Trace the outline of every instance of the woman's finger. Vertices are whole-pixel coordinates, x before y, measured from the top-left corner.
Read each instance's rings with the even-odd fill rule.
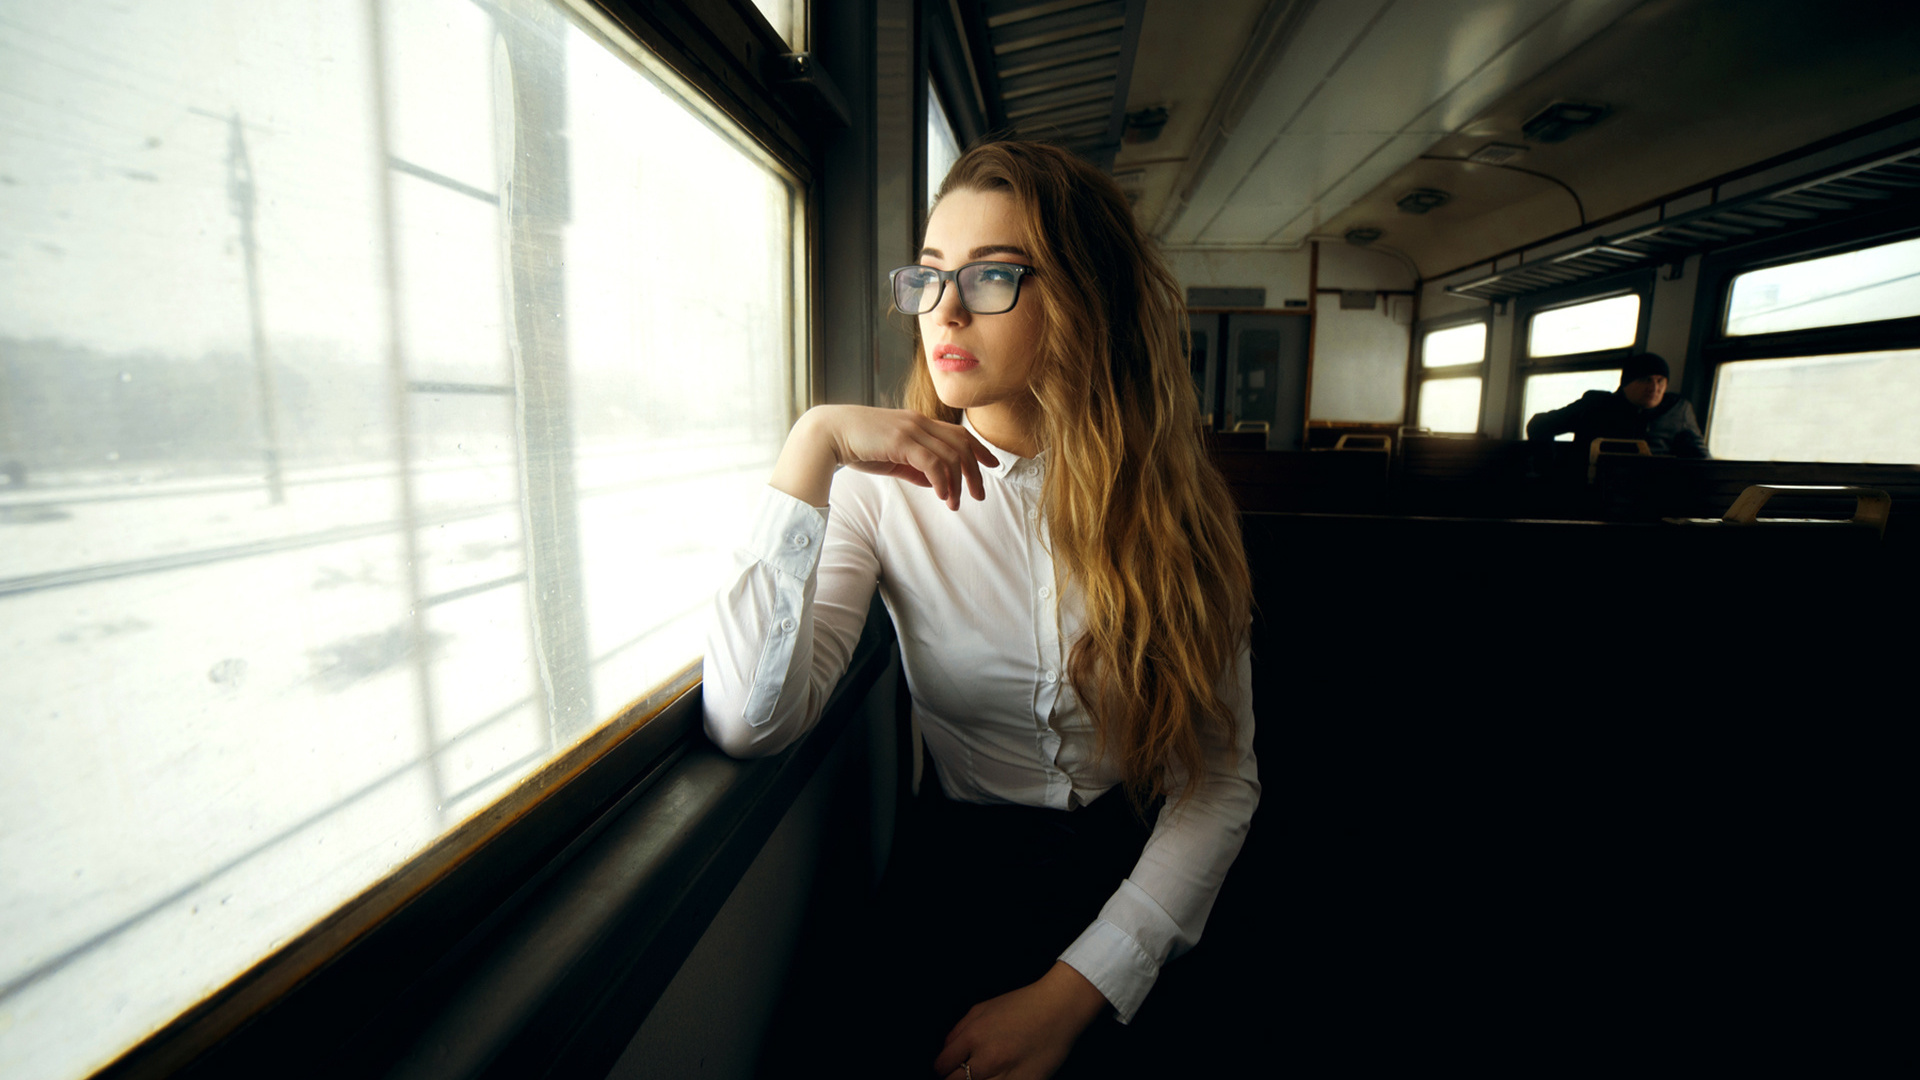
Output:
[[[980,466],[997,467],[999,463],[996,457],[975,437],[962,426],[927,420],[925,425],[934,435],[953,448],[959,455],[957,460],[966,484],[976,501],[984,500],[984,483],[980,471]]]
[[[964,473],[962,451],[930,432],[916,431],[915,442],[926,453],[929,464],[914,463],[932,476],[939,476],[934,485],[937,494],[953,509],[957,510],[961,496]]]

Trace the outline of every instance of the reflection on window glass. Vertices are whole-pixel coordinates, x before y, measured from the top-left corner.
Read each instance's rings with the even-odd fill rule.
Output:
[[[0,1074],[63,1079],[90,1072],[397,867],[698,659],[694,621],[781,443],[792,397],[796,191],[670,89],[542,0],[402,0],[311,8],[222,0],[129,5],[98,0],[12,9],[0,25],[10,130],[0,150],[0,613],[9,637],[0,683]]]
[[[1607,349],[1631,347],[1635,343],[1641,300],[1636,293],[1540,312],[1532,317],[1529,324],[1528,355],[1532,357],[1559,356]]]
[[[1850,324],[1920,315],[1920,237],[1885,245],[1743,273],[1734,278],[1725,330],[1731,336]]]
[[[1478,432],[1482,378],[1468,377],[1424,380],[1421,385],[1418,406],[1418,424],[1435,432],[1458,433]]]
[[[1709,452],[1722,459],[1903,463],[1920,463],[1920,425],[1915,422],[1913,402],[1920,399],[1920,349],[1728,362],[1717,366],[1709,438]]]
[[[1485,356],[1487,325],[1481,321],[1428,333],[1422,341],[1422,367],[1439,367],[1482,362]]]
[[[948,117],[941,103],[935,86],[929,81],[927,92],[927,132],[926,205],[931,208],[937,191],[959,155],[957,139]]]
[[[1526,422],[1539,413],[1558,409],[1571,404],[1588,392],[1595,390],[1612,392],[1618,389],[1622,370],[1617,368],[1592,371],[1556,372],[1530,376],[1526,379],[1523,397],[1522,432]],[[1556,437],[1555,441],[1572,442],[1573,432],[1566,432]]]

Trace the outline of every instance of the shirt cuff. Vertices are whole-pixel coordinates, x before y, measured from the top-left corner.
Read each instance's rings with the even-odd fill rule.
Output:
[[[1115,925],[1103,919],[1094,922],[1058,958],[1076,970],[1099,990],[1115,1008],[1117,1021],[1128,1024],[1157,979],[1160,968],[1132,937]]]
[[[828,509],[814,507],[770,486],[765,489],[755,513],[746,548],[760,561],[790,577],[803,581],[810,578],[819,559],[822,541],[826,532]]]

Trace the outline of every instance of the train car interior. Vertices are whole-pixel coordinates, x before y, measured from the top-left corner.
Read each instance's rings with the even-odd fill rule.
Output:
[[[866,1033],[842,982],[891,858],[918,840],[913,796],[928,776],[891,621],[880,602],[818,727],[779,755],[736,761],[701,730],[702,627],[790,425],[813,404],[897,405],[916,347],[884,275],[917,258],[934,191],[965,147],[1005,137],[1058,143],[1111,175],[1181,284],[1205,445],[1234,494],[1254,581],[1254,708],[1262,801],[1198,946],[1170,963],[1136,1022],[1188,1033],[1181,1056],[1140,1071],[1193,1076],[1865,1067],[1893,1031],[1910,754],[1920,529],[1920,5],[1770,0],[395,0],[293,4],[90,1],[0,8],[0,731],[0,1075],[28,1080],[171,1077],[615,1078],[858,1075]],[[1600,436],[1557,417],[1651,384],[1699,440]]]

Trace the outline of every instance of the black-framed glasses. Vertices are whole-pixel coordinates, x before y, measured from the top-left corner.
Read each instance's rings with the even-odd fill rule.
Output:
[[[956,284],[963,307],[973,314],[997,314],[1011,310],[1017,302],[1023,277],[1036,273],[1033,267],[1002,262],[982,261],[969,263],[951,271],[920,265],[906,266],[890,271],[894,304],[901,313],[916,315],[928,313],[939,304],[948,280]]]

